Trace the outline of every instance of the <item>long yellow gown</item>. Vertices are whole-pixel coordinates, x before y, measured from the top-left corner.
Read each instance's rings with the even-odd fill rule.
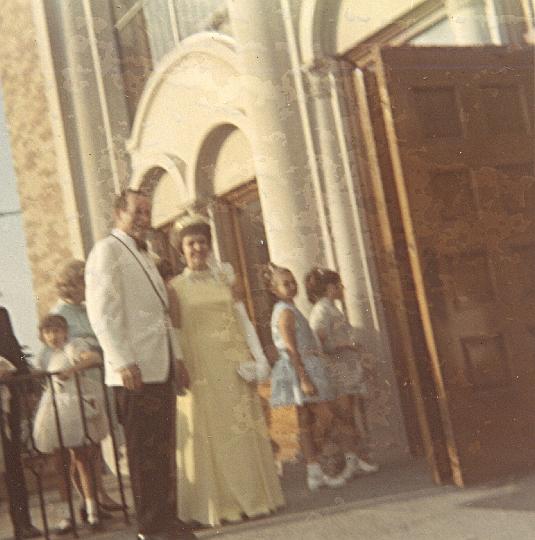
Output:
[[[210,271],[187,271],[170,282],[178,297],[181,325],[181,342],[185,363],[191,379],[191,388],[186,395],[177,399],[177,431],[178,509],[179,517],[186,522],[196,521],[208,525],[219,525],[222,520],[237,521],[245,515],[250,517],[266,514],[285,504],[275,466],[269,437],[258,396],[254,387],[243,380],[236,371],[239,362],[250,360],[250,354],[233,307],[232,293],[228,285]]]

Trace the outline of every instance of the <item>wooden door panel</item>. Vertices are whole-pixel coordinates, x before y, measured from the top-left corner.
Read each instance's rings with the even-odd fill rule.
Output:
[[[242,290],[246,307],[257,332],[266,356],[272,363],[276,358],[276,351],[271,339],[270,322],[272,304],[270,296],[263,285],[261,278],[260,268],[269,262],[269,254],[262,213],[256,181],[251,181],[220,198],[217,205],[219,228],[224,238],[219,238],[221,244],[226,240],[222,250],[224,259],[232,263]],[[298,451],[298,434],[297,417],[295,407],[287,407],[273,410],[269,408],[270,383],[258,384],[258,390],[271,437],[278,447],[277,458],[283,461],[294,459]]]
[[[386,130],[420,309],[447,434],[455,481],[460,484],[526,465],[535,466],[535,391],[535,276],[535,193],[533,116],[533,51],[486,47],[480,48],[422,49],[400,48],[382,50],[378,59],[380,87]]]
[[[434,382],[430,376],[422,330],[418,324],[416,299],[412,282],[400,215],[384,128],[376,75],[373,71],[356,69],[350,85],[348,80],[348,92],[355,91],[355,140],[360,157],[359,162],[363,201],[367,208],[368,225],[373,241],[377,267],[383,268],[379,276],[380,293],[385,301],[385,319],[392,347],[396,352],[393,358],[400,391],[401,402],[410,449],[413,455],[426,455],[435,481],[439,483],[451,481],[451,472],[444,435],[441,425]]]

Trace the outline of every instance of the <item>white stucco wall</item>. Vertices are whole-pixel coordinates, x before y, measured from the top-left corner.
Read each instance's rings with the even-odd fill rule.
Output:
[[[362,41],[424,2],[420,0],[375,0],[371,2],[363,0],[302,0],[301,5],[299,23],[299,35],[302,59],[305,64],[312,62],[314,58],[344,54]]]
[[[243,132],[238,129],[234,129],[224,134],[224,138],[221,142],[218,153],[212,166],[214,170],[210,171],[212,178],[212,182],[214,194],[219,195],[229,191],[237,187],[247,181],[255,178],[255,170],[253,153],[249,142]]]
[[[355,46],[355,44],[365,39],[418,5],[422,3],[417,0],[375,0],[371,2],[363,0],[341,0],[338,24],[336,35],[336,52],[340,54],[345,52]]]

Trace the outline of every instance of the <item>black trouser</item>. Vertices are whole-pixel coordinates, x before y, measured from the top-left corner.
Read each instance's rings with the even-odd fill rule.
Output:
[[[22,449],[21,442],[20,409],[20,405],[16,390],[12,387],[9,388],[12,395],[10,402],[10,413],[7,415],[0,411],[3,416],[1,434],[5,465],[5,477],[7,492],[9,500],[9,510],[16,537],[18,537],[17,533],[23,528],[28,527],[31,523],[28,501],[28,495],[24,475],[21,453]]]
[[[141,391],[130,391],[122,387],[114,387],[118,418],[124,429],[131,482],[139,533],[152,534],[164,531],[176,518],[177,509],[176,502],[175,414],[176,400],[173,386],[170,380],[161,384],[145,384]]]

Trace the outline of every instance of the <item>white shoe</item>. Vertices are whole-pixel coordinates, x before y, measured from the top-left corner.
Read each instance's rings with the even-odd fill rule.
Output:
[[[355,474],[357,474],[357,473],[359,469],[354,460],[350,459],[347,459],[346,462],[344,469],[340,475],[346,482],[352,479]]]
[[[307,464],[307,486],[310,491],[314,491],[324,486],[332,488],[338,488],[345,485],[345,480],[342,476],[332,477],[325,475],[317,463]]]
[[[307,464],[307,486],[309,490],[314,491],[323,486],[324,484],[324,476],[320,466],[316,463]]]
[[[366,461],[358,457],[357,457],[354,463],[356,467],[356,469],[368,474],[378,472],[379,468],[379,465],[372,463]]]
[[[330,488],[338,488],[343,487],[346,483],[346,481],[341,474],[335,477],[329,476],[324,474],[323,481],[324,479],[324,485]]]
[[[56,528],[52,533],[58,536],[62,536],[68,534],[73,531],[73,524],[71,519],[69,518],[63,518],[58,524]]]

